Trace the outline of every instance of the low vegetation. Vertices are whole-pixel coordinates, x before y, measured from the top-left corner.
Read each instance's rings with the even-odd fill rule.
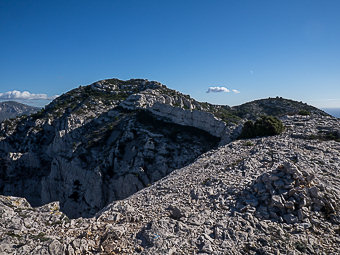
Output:
[[[246,121],[244,125],[241,134],[239,138],[251,138],[267,136],[271,136],[281,134],[284,130],[284,126],[282,122],[278,119],[276,117],[270,116],[262,116],[259,118],[254,122],[252,121]]]
[[[235,115],[229,110],[226,109],[222,107],[220,108],[219,108],[215,111],[213,113],[215,116],[223,120],[224,122],[229,123],[229,122],[233,123],[237,123],[241,118]]]
[[[331,131],[327,132],[319,132],[318,134],[314,135],[310,135],[308,138],[311,140],[315,140],[328,141],[333,140],[337,142],[340,142],[340,133],[336,131]]]
[[[307,116],[311,114],[309,111],[305,110],[300,110],[298,113],[298,114],[303,116]]]

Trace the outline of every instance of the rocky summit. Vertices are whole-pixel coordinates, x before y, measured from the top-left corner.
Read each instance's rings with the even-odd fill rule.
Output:
[[[37,113],[0,123],[0,254],[340,254],[340,121],[309,105],[277,97],[255,101],[236,107],[222,106],[199,102],[157,82],[139,79],[125,81],[110,79],[77,88],[59,97]],[[284,126],[284,131],[278,135],[239,139],[243,126],[249,120],[255,120],[262,115],[276,116]]]

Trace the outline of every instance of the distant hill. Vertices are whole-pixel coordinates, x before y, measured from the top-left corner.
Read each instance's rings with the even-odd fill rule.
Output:
[[[0,102],[0,122],[6,119],[8,119],[23,115],[29,115],[38,111],[41,108],[35,107],[12,101],[6,101],[4,102]]]
[[[280,97],[270,98],[257,100],[253,101],[237,106],[232,107],[233,114],[234,114],[242,118],[254,119],[261,115],[271,115],[279,117],[285,115],[290,115],[299,114],[303,115],[308,114],[314,114],[318,115],[327,116],[328,114],[321,110],[317,108],[304,103]]]

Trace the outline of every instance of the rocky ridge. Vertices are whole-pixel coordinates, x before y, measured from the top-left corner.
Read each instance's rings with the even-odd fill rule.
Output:
[[[199,195],[211,181],[209,165],[232,167],[244,177],[244,170],[239,169],[238,157],[243,155],[243,162],[254,155],[242,151],[242,146],[251,147],[251,141],[240,144],[236,141],[245,120],[244,109],[248,111],[246,118],[253,119],[260,113],[272,114],[284,120],[287,128],[285,139],[291,139],[292,143],[306,140],[338,143],[340,138],[338,122],[316,108],[290,100],[280,98],[255,101],[239,107],[221,106],[198,102],[157,82],[139,79],[125,81],[108,79],[75,89],[59,97],[43,109],[33,115],[19,117],[12,121],[0,123],[0,187],[3,221],[2,241],[5,253],[11,253],[14,249],[21,253],[101,253],[124,252],[128,254],[142,252],[151,254],[164,253],[167,247],[174,252],[190,253],[203,252],[218,253],[223,251],[211,244],[211,249],[205,249],[203,237],[195,241],[196,237],[178,238],[188,245],[178,250],[173,247],[181,243],[165,242],[163,247],[154,244],[148,233],[153,223],[159,229],[167,225],[167,230],[158,230],[164,234],[155,237],[170,235],[171,225],[188,217],[193,200],[200,200],[211,211],[211,198]],[[259,175],[247,186],[235,175],[218,176],[225,181],[224,188],[229,189],[229,181],[237,179],[241,183],[228,206],[229,213],[242,213],[248,210],[258,219],[283,224],[303,224],[306,219],[323,217],[334,225],[337,221],[337,190],[330,192],[320,182],[314,188],[315,175],[308,170],[299,169],[297,158],[292,159],[293,165],[283,157],[280,163],[261,175],[258,169],[247,169]],[[187,174],[189,186],[185,186],[187,181],[181,174],[196,170],[199,177]],[[173,220],[171,224],[162,218],[160,224],[157,212]],[[189,228],[187,232],[202,233],[202,229]],[[193,190],[186,190],[195,186],[198,178],[203,187],[198,186]],[[164,192],[157,192],[158,185],[165,185]],[[208,163],[203,166],[198,162],[204,157]],[[189,193],[192,199],[188,202],[183,195]],[[209,158],[212,152],[219,160],[215,161]],[[260,160],[262,154],[254,154],[255,160]],[[297,113],[306,117],[288,117]],[[132,203],[127,209],[120,203]],[[217,192],[222,192],[222,187],[215,186]],[[143,197],[137,194],[147,194],[151,199]],[[274,144],[279,140],[268,138]],[[107,205],[107,210],[97,213]],[[14,218],[10,225],[8,218]],[[9,224],[10,232],[5,228]],[[265,148],[260,153],[267,153]],[[177,197],[181,203],[176,204]],[[15,197],[24,197],[28,200]]]
[[[325,116],[294,116],[282,117],[287,130],[278,136],[233,141],[203,154],[192,163],[180,169],[175,170],[163,179],[125,199],[113,202],[92,218],[70,219],[59,211],[58,203],[53,203],[37,208],[32,208],[25,199],[1,196],[0,201],[1,220],[0,227],[0,252],[10,254],[81,254],[268,254],[336,254],[340,252],[338,245],[340,241],[340,189],[339,169],[340,145],[335,136],[330,137],[326,134],[336,134],[340,136],[340,123],[338,119]]]
[[[170,89],[158,82],[139,79],[126,80],[109,79],[96,82],[87,86],[80,86],[60,96],[40,111],[29,116],[22,116],[0,125],[0,194],[24,197],[34,206],[40,206],[53,201],[59,201],[61,210],[72,218],[81,217],[90,217],[112,201],[125,198],[141,189],[150,185],[173,171],[191,163],[200,155],[219,145],[224,145],[237,138],[241,130],[244,120],[238,115],[241,111],[230,107],[198,102],[189,96]],[[291,114],[302,109],[307,109],[316,116],[325,114],[309,106],[295,102],[293,107],[284,108],[287,100],[276,99],[280,114]],[[274,98],[267,102],[272,106]],[[265,108],[265,100],[260,107]]]
[[[306,115],[313,114],[325,116],[329,116],[328,114],[321,110],[317,108],[304,103],[288,99],[285,99],[281,97],[277,97],[275,98],[271,98],[256,100],[237,106],[232,107],[232,111],[241,118],[254,119],[262,115],[283,116],[289,114],[299,114]]]
[[[123,81],[112,79],[97,82],[88,86],[82,86],[59,97],[39,112],[30,116],[23,116],[9,123],[2,123],[0,133],[0,168],[0,190],[1,194],[25,197],[34,207],[53,201],[60,201],[61,209],[70,217],[90,217],[110,202],[124,198],[160,179],[175,169],[180,168],[190,163],[198,156],[216,146],[220,139],[195,126],[184,126],[152,114],[151,112],[140,109],[133,110],[124,108],[122,103],[130,96],[141,91],[151,91],[159,89],[168,90],[165,86],[157,82],[150,82],[146,80],[135,80]],[[184,95],[173,91],[173,96],[169,99],[173,102],[183,101]],[[183,108],[177,107],[177,111],[181,112]]]

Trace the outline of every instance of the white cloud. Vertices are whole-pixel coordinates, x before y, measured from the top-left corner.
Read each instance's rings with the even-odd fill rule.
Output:
[[[209,87],[207,91],[207,93],[213,92],[216,93],[223,92],[227,92],[227,93],[231,91],[227,88],[225,87]]]
[[[228,93],[232,91],[232,92],[236,94],[240,93],[240,91],[236,89],[233,89],[229,90],[228,88],[224,87],[209,87],[207,91],[207,93],[213,92],[214,93],[219,93],[224,92]]]
[[[11,99],[16,100],[14,99],[23,100],[51,100],[56,98],[57,97],[59,96],[55,95],[57,96],[48,97],[47,94],[34,94],[27,91],[23,91],[23,92],[15,90],[11,91],[9,91],[4,93],[0,93],[0,99]]]

